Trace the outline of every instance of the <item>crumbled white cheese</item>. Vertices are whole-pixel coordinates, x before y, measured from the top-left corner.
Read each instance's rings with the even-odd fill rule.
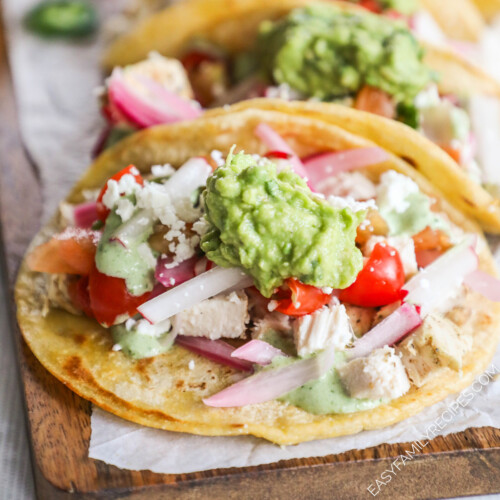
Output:
[[[369,356],[352,360],[338,368],[338,372],[343,386],[351,397],[366,399],[394,399],[399,397],[406,393],[410,387],[410,383],[404,367],[402,361],[393,348],[386,346],[372,352]]]
[[[122,346],[119,344],[114,344],[112,347],[112,351],[116,351],[114,352],[120,351],[122,350]]]
[[[296,319],[293,325],[294,340],[299,356],[305,356],[324,349],[333,344],[337,350],[342,350],[353,341],[354,337],[349,318],[347,315],[344,305],[334,305],[330,307],[324,307],[313,313]]]
[[[124,222],[128,221],[132,216],[135,210],[135,205],[127,198],[121,197],[116,204],[116,212],[120,217],[123,223]]]
[[[379,183],[376,189],[377,191],[377,203],[386,207],[385,211],[393,211],[400,214],[406,212],[410,207],[410,203],[407,198],[413,194],[419,193],[419,187],[412,179],[406,176],[391,170],[382,175]]]
[[[197,233],[200,237],[204,235],[208,230],[210,226],[208,222],[205,217],[201,218],[195,222],[194,222],[192,227],[193,231]]]
[[[195,366],[195,361],[192,359],[191,359],[188,364],[189,370],[194,370]]]
[[[210,154],[211,159],[215,162],[217,166],[222,166],[225,164],[225,160],[222,152],[218,150],[213,150]]]
[[[175,171],[175,170],[170,164],[167,164],[163,165],[155,165],[151,167],[151,172],[154,177],[164,177],[171,176]]]
[[[122,195],[127,196],[135,193],[141,189],[141,186],[135,181],[134,175],[140,174],[138,170],[134,168],[130,173],[123,176],[117,181],[112,179],[108,180],[106,190],[102,200],[103,204],[109,209],[112,210]]]
[[[351,209],[354,213],[361,211],[366,210],[370,208],[376,209],[376,206],[374,200],[369,200],[365,202],[359,202],[350,196],[344,197],[332,196],[328,196],[327,201],[331,206],[337,209],[343,209],[347,208]]]
[[[299,100],[303,99],[303,95],[299,92],[291,88],[287,83],[283,83],[277,86],[270,86],[266,88],[265,95],[268,98],[276,98],[285,100],[290,101],[295,100]]]
[[[357,201],[362,200],[367,200],[375,198],[376,194],[375,184],[363,174],[355,171],[356,172],[342,172],[335,176],[329,176],[318,184],[316,189],[327,196],[335,196],[344,197],[349,196],[353,198]]]
[[[278,306],[278,301],[274,300],[270,300],[268,304],[267,308],[269,312],[273,312]]]

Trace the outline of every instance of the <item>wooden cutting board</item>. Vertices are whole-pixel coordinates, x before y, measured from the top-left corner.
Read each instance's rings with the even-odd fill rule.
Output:
[[[15,307],[12,303],[10,325],[4,324],[4,334],[14,334],[17,342],[20,374],[23,382],[27,417],[38,497],[45,500],[105,498],[160,499],[166,498],[191,499],[213,498],[228,499],[267,499],[282,498],[295,499],[370,498],[374,494],[380,498],[436,498],[500,492],[500,430],[491,428],[471,429],[461,433],[437,438],[404,465],[399,460],[393,469],[398,474],[381,478],[381,474],[401,455],[412,449],[412,444],[387,445],[320,458],[290,460],[256,467],[225,469],[178,475],[155,474],[149,471],[127,471],[87,457],[90,434],[90,404],[73,393],[49,374],[33,356],[21,338],[15,319]],[[39,227],[42,200],[36,166],[31,163],[20,139],[4,43],[0,38],[0,214],[3,244],[2,264],[6,266],[9,288],[13,285],[19,263],[27,245]]]

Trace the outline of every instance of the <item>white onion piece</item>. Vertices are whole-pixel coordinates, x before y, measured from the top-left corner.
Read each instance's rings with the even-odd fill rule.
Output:
[[[491,275],[480,270],[476,270],[465,277],[464,282],[468,287],[484,296],[488,299],[495,302],[500,302],[500,280]]]
[[[162,189],[168,193],[174,204],[179,200],[189,197],[197,189],[206,185],[206,181],[212,173],[212,168],[204,157],[195,157],[190,159],[178,169],[173,174],[162,186]]]
[[[335,360],[334,356],[335,348],[331,346],[314,357],[294,362],[289,365],[262,371],[240,381],[212,396],[203,400],[207,406],[216,407],[238,407],[253,404],[261,403],[275,399],[313,380],[319,379],[329,371],[334,364]]]
[[[478,266],[478,258],[474,249],[476,238],[472,236],[466,238],[459,244],[448,251],[412,278],[403,288],[408,294],[403,301],[420,307],[420,313],[423,318],[433,310],[439,308],[463,283],[466,276],[476,270]]]
[[[268,343],[257,339],[255,339],[248,342],[231,353],[231,356],[240,359],[248,361],[264,366],[270,364],[276,356],[287,356],[280,350]]]
[[[483,183],[500,184],[500,170],[499,166],[500,156],[500,101],[498,98],[479,94],[474,94],[470,96],[469,107],[469,111],[473,128],[477,141],[477,156],[483,175]]]
[[[354,347],[346,352],[351,359],[366,356],[376,349],[389,345],[393,345],[409,333],[422,324],[422,319],[415,306],[408,304],[404,304],[387,317],[354,343]]]
[[[141,305],[138,309],[139,313],[153,324],[160,322],[196,305],[207,299],[229,290],[243,289],[253,285],[253,280],[238,268],[226,268],[216,267],[195,277]]]
[[[361,148],[335,152],[326,153],[314,156],[304,160],[303,163],[306,170],[308,179],[315,185],[329,177],[337,175],[342,172],[349,171],[385,161],[391,157],[386,151],[378,147],[373,147],[369,148]]]
[[[261,123],[255,128],[255,135],[264,142],[271,151],[278,151],[289,154],[290,156],[289,162],[294,172],[303,178],[307,180],[307,173],[302,162],[298,156],[281,136],[267,124]]]

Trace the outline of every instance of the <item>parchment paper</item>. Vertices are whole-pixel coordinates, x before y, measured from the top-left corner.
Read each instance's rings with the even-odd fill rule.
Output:
[[[154,430],[124,421],[95,407],[91,419],[92,431],[89,456],[126,469],[147,469],[163,473],[184,473],[209,469],[258,465],[291,458],[320,456],[373,446],[382,443],[410,442],[418,439],[423,443],[437,435],[443,435],[473,427],[489,426],[500,427],[500,385],[493,376],[483,376],[476,385],[466,390],[459,399],[453,396],[418,415],[386,429],[361,433],[357,435],[314,442],[288,447],[280,447],[255,438],[245,437],[204,437]],[[75,44],[44,41],[25,32],[21,26],[22,15],[38,0],[4,0],[4,14],[8,30],[9,51],[24,142],[39,170],[45,202],[42,217],[43,221],[52,215],[58,204],[89,163],[89,153],[97,138],[102,124],[93,95],[94,88],[102,82],[98,67],[101,39]],[[103,18],[120,9],[125,0],[94,1]],[[500,372],[500,350],[488,372],[492,374]]]

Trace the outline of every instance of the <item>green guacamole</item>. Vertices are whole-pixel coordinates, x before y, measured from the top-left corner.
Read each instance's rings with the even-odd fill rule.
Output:
[[[306,411],[317,415],[350,413],[372,409],[381,404],[383,400],[356,399],[347,395],[342,386],[335,366],[321,378],[310,382],[292,391],[279,399],[301,408]],[[287,358],[281,357],[275,359],[270,366],[274,367],[285,366],[293,362],[294,358]],[[335,365],[340,365],[345,359],[345,354],[342,352],[335,352]]]
[[[252,276],[261,293],[267,297],[288,278],[295,277],[304,283],[320,287],[345,288],[353,282],[362,267],[362,254],[355,246],[356,228],[366,216],[364,212],[353,213],[350,209],[336,209],[314,195],[300,177],[289,170],[278,173],[273,162],[240,153],[236,155],[229,153],[225,166],[218,168],[208,181],[204,196],[206,217],[211,227],[201,242],[201,247],[209,259],[223,267],[241,267]]]
[[[377,2],[380,6],[383,11],[390,10],[395,11],[407,16],[411,15],[416,12],[418,8],[418,4],[417,0],[377,0]],[[360,3],[360,0],[349,0],[355,3]]]
[[[293,10],[285,19],[274,22],[267,21],[262,24],[257,47],[263,70],[267,77],[279,84],[287,84],[307,97],[328,101],[355,95],[366,85],[376,87],[388,93],[398,102],[410,102],[431,80],[433,74],[423,63],[423,51],[411,32],[402,24],[368,12],[356,13],[343,12],[333,5],[316,4],[307,7]]]
[[[133,295],[138,296],[152,290],[154,285],[154,270],[155,266],[149,259],[145,258],[144,252],[150,251],[147,241],[153,230],[153,227],[148,228],[139,240],[134,241],[130,248],[126,248],[116,241],[111,241],[110,239],[113,233],[122,223],[120,216],[113,212],[107,217],[103,234],[98,245],[96,256],[96,265],[98,270],[106,275],[125,279],[128,292]]]
[[[111,331],[114,343],[120,345],[122,351],[125,355],[134,359],[139,359],[151,357],[167,352],[172,345],[172,340],[170,334],[166,333],[158,337],[138,333],[135,329],[127,330],[124,324],[122,324],[111,327]]]

